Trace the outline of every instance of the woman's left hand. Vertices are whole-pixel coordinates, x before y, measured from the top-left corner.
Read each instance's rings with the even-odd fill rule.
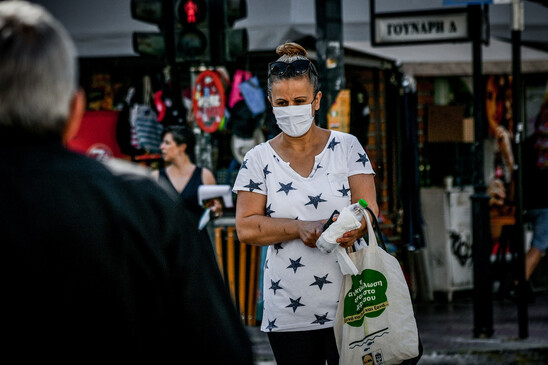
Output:
[[[210,205],[208,206],[216,219],[222,216],[223,212],[223,208],[222,204],[219,200],[215,199],[214,199]]]
[[[354,230],[346,232],[343,236],[337,239],[337,244],[338,242],[340,246],[344,248],[347,248],[352,246],[356,240],[360,238],[360,233],[361,229],[359,228]]]

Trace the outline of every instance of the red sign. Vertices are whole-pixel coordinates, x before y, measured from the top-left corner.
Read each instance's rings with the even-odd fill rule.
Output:
[[[118,112],[114,111],[86,111],[83,118],[78,132],[74,138],[67,142],[67,147],[71,150],[81,153],[93,158],[100,160],[111,157],[116,157],[120,158],[125,156],[120,151],[116,138],[116,125],[118,118]]]
[[[193,112],[196,120],[200,128],[205,132],[212,133],[216,131],[224,118],[225,108],[225,92],[220,78],[217,72],[208,70],[201,73],[196,79],[193,91]]]

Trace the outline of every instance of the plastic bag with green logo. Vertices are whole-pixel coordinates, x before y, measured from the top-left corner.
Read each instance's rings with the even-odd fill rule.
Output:
[[[335,322],[335,333],[340,356],[340,364],[360,364],[383,365],[407,363],[408,359],[419,359],[419,337],[411,300],[409,290],[399,263],[396,258],[389,254],[378,245],[369,215],[365,214],[368,229],[369,245],[361,250],[348,254],[358,270],[359,275],[345,275]]]

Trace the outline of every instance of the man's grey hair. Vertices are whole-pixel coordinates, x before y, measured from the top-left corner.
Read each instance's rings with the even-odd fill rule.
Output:
[[[40,6],[22,1],[0,1],[0,126],[12,127],[39,134],[60,133],[64,130],[69,114],[71,103],[77,88],[77,68],[75,47],[65,28]]]

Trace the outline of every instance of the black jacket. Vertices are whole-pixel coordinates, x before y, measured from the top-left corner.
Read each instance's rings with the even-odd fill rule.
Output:
[[[32,359],[79,363],[89,360],[115,360],[162,363],[169,359],[174,362],[187,363],[198,356],[206,363],[252,364],[252,354],[250,342],[219,273],[210,244],[201,244],[186,223],[189,219],[178,205],[180,201],[170,196],[153,181],[133,174],[115,175],[101,163],[65,150],[58,140],[33,137],[2,130],[0,134],[0,226],[3,310],[2,314],[3,356],[23,362]]]

